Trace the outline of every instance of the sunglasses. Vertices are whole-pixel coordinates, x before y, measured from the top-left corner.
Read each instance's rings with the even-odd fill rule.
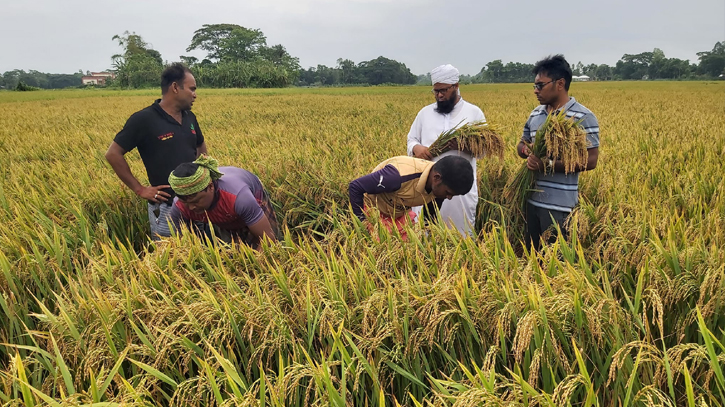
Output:
[[[537,90],[541,91],[545,86],[556,81],[557,80],[551,80],[551,81],[544,83],[535,83],[533,86],[534,89]]]

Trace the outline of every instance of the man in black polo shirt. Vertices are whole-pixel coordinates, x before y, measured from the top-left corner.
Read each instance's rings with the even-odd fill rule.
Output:
[[[196,82],[191,72],[182,63],[174,63],[164,70],[161,78],[162,98],[157,100],[150,106],[132,115],[127,121],[123,129],[116,135],[105,156],[119,178],[140,197],[148,201],[148,212],[151,225],[152,238],[157,239],[161,236],[170,236],[168,217],[173,199],[173,191],[167,183],[170,173],[181,163],[194,161],[199,155],[207,153],[206,145],[196,117],[190,110],[196,97]],[[150,185],[144,187],[132,173],[124,155],[137,147],[145,167]]]

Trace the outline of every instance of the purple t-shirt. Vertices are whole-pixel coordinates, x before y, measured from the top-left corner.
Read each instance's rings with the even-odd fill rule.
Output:
[[[190,210],[175,197],[170,216],[174,224],[178,228],[182,222],[189,224],[193,222],[210,222],[226,230],[238,230],[256,224],[264,215],[261,205],[264,199],[264,189],[258,178],[250,172],[240,168],[232,167],[220,167],[219,171],[224,174],[220,179],[216,181],[215,196],[210,208],[204,213],[196,213]]]

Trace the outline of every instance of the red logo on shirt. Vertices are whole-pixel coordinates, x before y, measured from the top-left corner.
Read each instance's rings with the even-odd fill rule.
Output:
[[[173,132],[165,134],[158,136],[158,139],[163,141],[166,140],[173,138],[174,134]]]

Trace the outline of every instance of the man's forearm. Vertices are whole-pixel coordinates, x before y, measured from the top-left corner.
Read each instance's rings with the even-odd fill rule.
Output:
[[[401,184],[401,179],[399,171],[392,165],[388,164],[382,169],[354,180],[350,182],[348,191],[351,205],[354,213],[360,220],[364,220],[365,216],[363,212],[364,206],[364,194],[375,195],[373,194],[390,193],[400,190]]]
[[[598,161],[598,148],[591,148],[586,151],[588,152],[587,161],[584,165],[576,165],[573,172],[582,172],[591,170],[595,169]],[[566,169],[562,161],[554,160],[554,172],[559,173],[565,173]],[[545,164],[548,170],[548,161],[546,161]]]
[[[354,214],[361,220],[365,220],[364,207],[364,195],[365,191],[362,182],[358,179],[352,181],[349,185],[348,189],[348,193],[351,206]]]
[[[206,155],[208,154],[207,149],[205,142],[202,143],[202,144],[197,147],[196,156],[197,159],[202,154]]]
[[[270,241],[275,241],[276,237],[268,218],[265,214],[261,219],[252,225],[247,226],[254,237],[254,244],[251,246],[257,250],[261,250],[261,242],[265,235]]]

